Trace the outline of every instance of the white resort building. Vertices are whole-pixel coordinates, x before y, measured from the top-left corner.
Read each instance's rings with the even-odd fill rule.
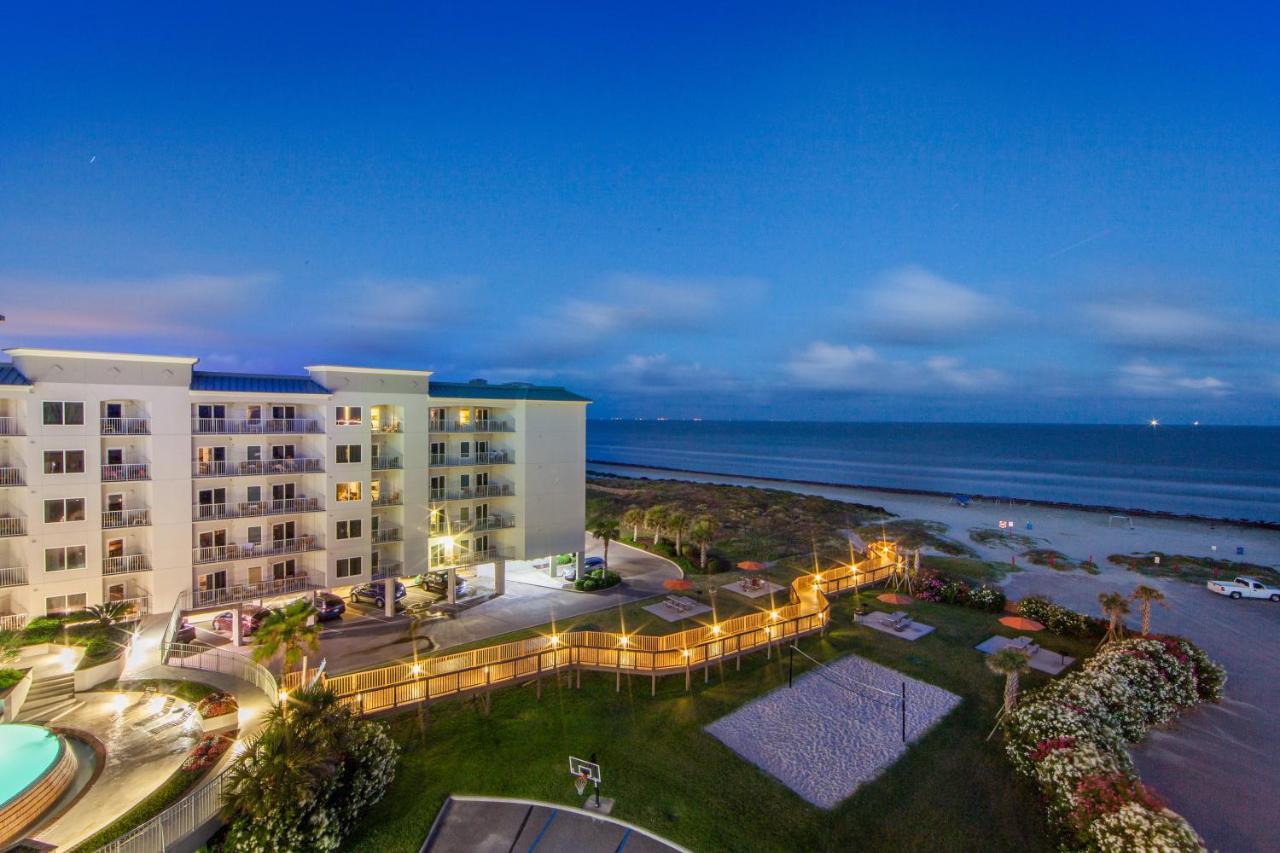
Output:
[[[347,587],[435,571],[447,574],[446,598],[453,602],[459,574],[490,594],[503,594],[508,564],[527,566],[584,547],[585,399],[556,386],[435,382],[428,371],[315,365],[298,377],[197,371],[195,358],[21,348],[6,350],[12,362],[0,363],[0,628],[16,628],[35,616],[67,612],[109,600],[131,600],[143,611],[216,608],[283,595]]]

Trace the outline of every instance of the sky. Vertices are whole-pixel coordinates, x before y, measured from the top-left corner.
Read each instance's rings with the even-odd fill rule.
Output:
[[[431,369],[441,378],[562,384],[594,398],[590,416],[819,419],[1280,424],[1280,24],[1280,13],[1263,5],[714,3],[446,4],[69,4],[9,4],[0,14],[0,314],[0,344],[197,355],[205,369],[299,373],[303,364],[338,363]]]

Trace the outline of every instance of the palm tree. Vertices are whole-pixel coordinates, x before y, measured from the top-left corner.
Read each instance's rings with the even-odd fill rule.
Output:
[[[717,531],[717,523],[711,515],[700,515],[692,524],[690,530],[690,538],[700,547],[700,568],[704,573],[707,568],[708,551]]]
[[[108,626],[121,619],[130,611],[132,604],[122,601],[107,601],[100,604],[88,606],[85,611],[98,620],[101,625]]]
[[[636,506],[630,506],[624,513],[622,517],[622,522],[633,529],[632,541],[639,541],[640,529],[645,523],[646,514],[643,508]]]
[[[599,518],[592,522],[591,536],[603,542],[603,556],[606,567],[608,563],[608,549],[610,541],[619,538],[621,532],[619,522],[612,518]]]
[[[1144,637],[1149,635],[1151,618],[1152,604],[1159,603],[1163,608],[1168,606],[1164,604],[1165,596],[1159,589],[1144,584],[1136,587],[1131,596],[1133,600],[1138,602],[1141,610],[1141,617],[1142,623],[1141,632]]]
[[[272,611],[262,622],[255,634],[255,646],[252,653],[253,659],[259,662],[270,661],[277,652],[283,651],[283,671],[287,672],[300,663],[304,648],[311,651],[318,651],[321,628],[313,618],[315,612],[311,602],[302,597],[281,609]]]
[[[1118,592],[1111,592],[1098,594],[1098,600],[1104,613],[1109,619],[1109,623],[1103,642],[1110,642],[1121,638],[1123,631],[1122,617],[1129,612],[1128,600]]]
[[[682,539],[690,524],[689,516],[681,507],[671,506],[668,511],[666,520],[668,532],[674,536],[677,557],[682,556]]]
[[[666,505],[658,504],[648,508],[645,513],[645,526],[649,528],[653,534],[653,545],[660,544],[662,534],[666,525],[669,509]]]
[[[1019,688],[1019,676],[1029,668],[1030,659],[1027,653],[1019,648],[1005,647],[990,655],[986,662],[989,669],[996,674],[1002,674],[1006,677],[1003,705],[1003,713],[1007,715],[1015,709]]]

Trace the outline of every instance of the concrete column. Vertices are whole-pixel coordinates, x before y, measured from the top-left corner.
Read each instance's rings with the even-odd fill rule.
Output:
[[[451,605],[456,604],[457,597],[456,593],[457,579],[456,573],[457,571],[456,567],[450,567],[447,571],[447,603]]]
[[[557,568],[558,554],[553,554],[548,557],[548,573],[550,578],[554,579],[557,574]]]
[[[231,628],[232,636],[232,642],[235,647],[239,647],[243,645],[242,629],[241,621],[242,613],[242,607],[240,603],[236,603],[233,608],[232,615],[232,624]]]
[[[585,562],[585,551],[579,551],[575,553],[576,561],[576,577],[579,578],[583,577]]]
[[[494,582],[495,594],[499,596],[505,594],[505,559],[497,559],[494,565]]]
[[[395,585],[397,578],[389,573],[383,580],[384,586],[384,615],[392,618],[395,614]]]

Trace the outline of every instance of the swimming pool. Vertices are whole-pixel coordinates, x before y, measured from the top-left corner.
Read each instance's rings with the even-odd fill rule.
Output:
[[[7,804],[46,774],[57,762],[64,748],[61,738],[53,732],[43,727],[26,724],[2,724],[0,728],[0,766],[5,769],[0,775],[0,808]]]

